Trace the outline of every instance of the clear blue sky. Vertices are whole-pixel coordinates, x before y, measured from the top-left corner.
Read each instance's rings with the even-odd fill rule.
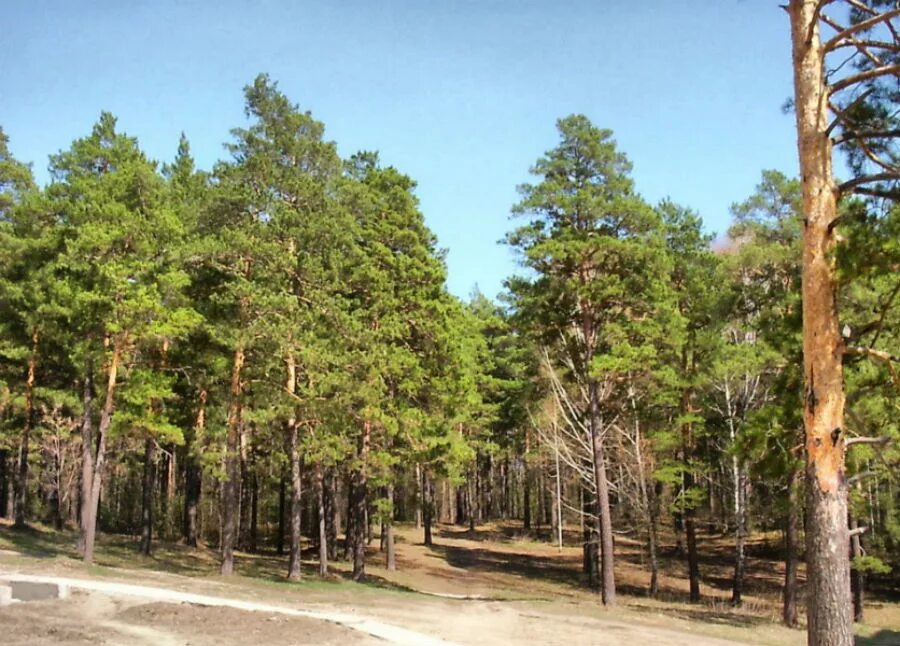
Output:
[[[765,167],[795,174],[797,163],[792,118],[779,110],[792,91],[787,14],[774,1],[746,0],[543,1],[483,0],[462,1],[120,0],[90,1],[6,0],[0,42],[0,119],[16,156],[33,164],[39,181],[46,181],[47,157],[88,132],[102,109],[118,115],[120,128],[137,138],[152,159],[171,160],[181,131],[187,133],[200,166],[208,169],[220,157],[230,128],[244,125],[241,88],[261,72],[268,72],[290,98],[326,124],[326,134],[345,156],[361,149],[380,150],[383,161],[416,178],[422,211],[448,253],[449,288],[465,297],[476,283],[492,297],[516,266],[511,251],[496,242],[513,226],[508,213],[533,161],[556,143],[555,119],[573,113],[585,113],[596,125],[614,130],[619,145],[633,161],[637,188],[651,203],[667,196],[700,212],[711,232],[727,228],[730,204],[749,195]]]

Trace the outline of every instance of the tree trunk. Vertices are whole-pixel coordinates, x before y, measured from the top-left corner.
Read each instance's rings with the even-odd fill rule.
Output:
[[[608,485],[604,452],[604,448],[598,397],[598,383],[592,379],[589,385],[589,394],[590,418],[589,422],[593,456],[594,469],[600,537],[601,571],[600,584],[602,601],[604,605],[616,605],[616,593],[614,569],[614,549]]]
[[[527,462],[524,467],[523,490],[523,528],[529,531],[532,527],[532,508],[531,484]]]
[[[367,531],[367,463],[371,431],[371,422],[365,420],[359,447],[359,464],[355,471],[355,480],[352,493],[353,503],[352,507],[354,516],[353,531],[353,564],[352,577],[354,581],[362,581],[365,577],[366,535]]]
[[[456,496],[455,503],[456,509],[455,514],[456,524],[464,526],[468,523],[469,516],[468,501],[470,492],[469,488],[470,484],[467,477],[465,485],[456,489]],[[396,517],[402,518],[402,506],[401,502],[402,498],[398,501],[395,495],[398,511]]]
[[[415,527],[417,530],[422,528],[422,513],[424,506],[424,492],[421,485],[422,481],[422,474],[421,465],[417,462],[415,466],[415,491],[417,504],[415,506]]]
[[[239,494],[238,500],[237,541],[238,549],[250,553],[254,551],[251,534],[252,486],[250,444],[249,438],[250,434],[249,425],[243,419],[240,425],[239,440],[240,451],[238,488]]]
[[[323,469],[320,461],[315,463],[315,471],[317,502],[318,518],[319,557],[318,572],[320,577],[327,577],[328,569],[328,561],[329,557],[328,548],[330,543],[328,535],[326,519],[325,485]]]
[[[555,481],[555,503],[553,507],[555,518],[553,525],[557,535],[558,552],[562,552],[563,542],[564,518],[562,504],[562,479],[558,441],[556,434],[557,428],[554,421],[554,437]]]
[[[13,502],[14,496],[9,495],[10,493],[12,478],[10,471],[11,471],[9,463],[11,459],[8,455],[8,451],[4,449],[0,449],[0,515],[6,518],[14,517]],[[3,410],[0,410],[1,415]]]
[[[28,456],[31,430],[34,422],[34,398],[35,372],[39,346],[39,329],[34,328],[32,334],[32,347],[28,362],[27,375],[25,387],[25,406],[23,427],[19,450],[18,468],[14,491],[15,500],[14,505],[14,527],[23,529],[26,525],[28,468]]]
[[[245,351],[243,345],[239,343],[234,353],[230,383],[230,398],[226,429],[225,464],[225,480],[222,493],[222,509],[223,515],[221,537],[222,562],[221,574],[226,577],[233,573],[239,499],[240,459],[239,447],[242,406],[241,398],[242,392],[241,376],[245,358]]]
[[[690,462],[694,452],[693,423],[686,420],[682,425],[682,460],[684,464],[682,500],[682,517],[684,526],[689,576],[689,598],[691,603],[698,603],[701,599],[699,564],[696,540],[696,525],[695,518],[696,512],[694,503],[688,499],[695,484]],[[681,402],[681,414],[687,416],[693,414],[693,395],[690,388],[685,388],[682,393]],[[694,373],[693,359],[686,346],[682,353],[682,368],[685,375]]]
[[[356,501],[354,492],[355,488],[355,480],[356,476],[355,472],[350,472],[347,477],[347,497],[346,520],[343,560],[348,561],[352,561],[354,550],[354,541],[356,537],[355,523],[363,521],[358,519],[355,510]]]
[[[291,491],[290,502],[290,522],[289,557],[288,580],[295,581],[299,580],[301,575],[301,526],[302,504],[302,484],[299,439],[299,428],[294,417],[289,423],[289,446]]]
[[[51,448],[45,445],[44,455],[45,459],[45,476],[46,486],[44,498],[47,509],[46,520],[58,531],[63,530],[63,519],[62,512],[65,493],[63,489],[62,472],[63,467],[62,460],[62,438],[57,438],[55,447]]]
[[[186,544],[192,547],[197,547],[199,531],[199,507],[202,490],[202,472],[199,462],[199,455],[204,443],[206,404],[208,395],[206,389],[202,389],[199,395],[199,403],[194,428],[194,434],[192,445],[188,450],[188,462],[186,468],[185,517],[185,538]]]
[[[329,561],[333,561],[337,559],[337,540],[340,522],[338,514],[339,510],[339,503],[337,499],[336,487],[338,479],[335,475],[334,468],[329,468],[324,479],[325,513],[327,546],[327,557]]]
[[[659,573],[657,550],[658,537],[656,516],[657,512],[654,493],[647,486],[648,475],[644,460],[643,447],[643,441],[637,408],[633,390],[629,386],[631,408],[634,419],[634,429],[635,435],[634,440],[636,463],[637,463],[638,491],[641,506],[646,518],[647,528],[648,550],[651,572],[649,587],[649,596],[655,598],[658,594],[658,571]]]
[[[469,532],[474,533],[477,515],[477,476],[478,468],[476,459],[476,463],[471,469],[467,484],[467,512]]]
[[[692,603],[697,603],[701,600],[700,587],[700,583],[699,562],[697,548],[695,514],[693,509],[688,509],[685,513],[685,530],[689,572],[689,598]]]
[[[745,566],[745,548],[747,521],[745,472],[736,453],[732,457],[732,477],[734,492],[735,558],[731,602],[733,606],[738,607],[742,604],[742,591]],[[725,380],[725,397],[730,439],[730,444],[733,450],[736,445],[737,435],[734,417],[735,412],[732,402],[731,391],[729,382]]]
[[[852,570],[852,589],[854,613],[854,622],[864,622],[864,604],[866,581],[865,571],[857,565],[858,566]],[[854,560],[863,556],[862,537],[858,530],[859,526],[858,518],[853,514],[851,509],[849,521],[849,528],[853,530],[851,538],[851,556]],[[862,495],[862,489],[861,482],[857,481],[856,485],[858,494]],[[870,529],[873,529],[875,525],[873,517],[870,521]]]
[[[14,518],[14,499],[15,477],[14,473],[17,466],[17,457],[10,455],[7,460],[7,465],[6,469],[8,474],[7,478],[6,487],[4,493],[6,501],[5,508],[5,517],[10,518]]]
[[[484,503],[481,507],[481,513],[480,520],[492,521],[498,517],[501,496],[497,495],[495,491],[497,478],[496,476],[497,468],[493,453],[490,453],[487,458],[486,475],[480,478],[481,487],[484,498]]]
[[[851,584],[853,600],[853,616],[855,622],[862,622],[864,618],[865,575],[863,571],[857,567],[852,572]],[[862,550],[861,541],[859,533],[854,533],[851,537],[851,556],[856,559],[862,556]],[[851,514],[849,524],[850,529],[855,530],[859,527],[857,517]]]
[[[90,483],[90,495],[88,501],[88,519],[83,529],[84,533],[84,549],[83,556],[84,562],[89,564],[93,563],[97,519],[99,509],[102,480],[105,470],[107,437],[113,414],[117,376],[121,354],[125,341],[123,337],[119,336],[113,339],[113,349],[108,368],[106,393],[98,429],[98,441],[96,457]]]
[[[250,516],[249,535],[248,550],[255,553],[257,551],[259,535],[258,528],[259,476],[255,469],[254,469],[250,476]]]
[[[434,489],[433,480],[428,476],[427,472],[423,469],[422,474],[423,506],[424,544],[429,547],[433,545],[432,527],[434,508]]]
[[[651,576],[649,590],[649,594],[652,598],[656,598],[659,593],[659,571],[658,548],[659,544],[658,533],[658,525],[659,503],[662,493],[662,483],[657,482],[655,486],[651,491],[649,502],[650,515],[649,522],[649,552],[651,572]]]
[[[748,489],[746,471],[737,463],[735,466],[736,476],[735,505],[735,564],[733,577],[732,596],[731,602],[733,606],[738,607],[742,605],[742,596],[743,584],[746,562],[746,551],[745,547],[747,531],[747,503]]]
[[[829,130],[829,90],[825,75],[824,52],[819,33],[820,0],[791,0],[789,8],[792,36],[796,118],[804,219],[802,279],[804,386],[804,422],[807,457],[807,485],[808,641],[811,646],[850,646],[853,642],[852,602],[850,588],[848,510],[844,458],[844,399],[842,365],[843,344],[839,332],[833,252],[835,241],[833,229],[837,218],[837,189],[833,178],[832,147]]]
[[[170,444],[168,453],[166,457],[166,488],[163,512],[163,530],[166,534],[165,538],[171,538],[174,531],[174,523],[177,469],[178,471],[176,445]]]
[[[140,553],[149,556],[151,552],[153,521],[152,507],[153,503],[153,492],[155,485],[155,455],[156,441],[151,437],[146,437],[145,442],[145,448],[142,487],[141,536]]]
[[[300,448],[299,426],[296,409],[294,409],[287,423],[290,469],[291,492],[290,509],[290,538],[288,580],[295,581],[299,580],[301,575],[301,527],[302,505],[302,482]],[[293,396],[296,392],[296,362],[293,354],[290,350],[286,356],[286,378],[285,385],[287,393]]]
[[[583,548],[583,573],[586,577],[588,587],[597,591],[600,587],[600,563],[599,540],[599,524],[596,510],[597,502],[595,494],[582,484],[580,496],[582,512],[581,518],[582,522]]]
[[[287,492],[287,480],[283,474],[279,480],[278,499],[278,520],[276,540],[276,553],[280,556],[284,554],[284,547],[285,529],[286,525],[285,520]]]
[[[83,413],[81,429],[82,443],[82,457],[80,507],[80,530],[78,544],[78,550],[82,557],[85,555],[87,528],[93,520],[90,511],[90,502],[93,474],[93,368],[91,360],[87,358],[85,366],[85,373],[83,387]]]
[[[783,611],[782,615],[784,624],[790,627],[795,627],[799,626],[797,602],[797,575],[799,564],[798,550],[799,538],[800,495],[799,491],[800,481],[800,476],[798,468],[792,467],[788,477],[788,504],[785,534],[785,580],[783,592]]]
[[[392,571],[396,570],[396,565],[395,546],[393,530],[393,511],[394,489],[393,484],[389,484],[387,487],[388,513],[384,520],[384,536],[386,556],[386,564],[387,570]]]

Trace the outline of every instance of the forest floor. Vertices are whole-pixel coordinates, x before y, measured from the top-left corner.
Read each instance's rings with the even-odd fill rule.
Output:
[[[480,646],[555,644],[632,644],[720,646],[731,643],[782,646],[805,644],[805,633],[778,625],[782,566],[776,559],[776,537],[757,536],[751,543],[743,608],[730,607],[730,539],[702,535],[703,603],[687,604],[686,568],[671,546],[663,550],[660,598],[650,600],[645,593],[649,577],[638,544],[617,536],[617,578],[621,598],[616,609],[603,609],[596,595],[583,587],[580,572],[581,552],[573,532],[561,551],[538,532],[526,533],[513,524],[492,524],[469,532],[458,526],[437,525],[432,547],[423,546],[421,530],[402,525],[397,532],[397,571],[387,572],[375,539],[367,566],[367,582],[361,585],[348,581],[346,563],[334,563],[328,580],[317,578],[313,551],[304,554],[304,580],[298,584],[285,582],[286,558],[273,550],[237,555],[235,577],[219,577],[216,551],[159,541],[150,557],[139,556],[131,536],[101,536],[95,566],[85,566],[76,558],[74,533],[38,527],[19,533],[0,523],[0,579],[14,572],[104,582],[137,584],[178,594],[200,594],[241,603],[268,604],[259,612],[211,605],[126,596],[104,592],[76,592],[67,600],[35,601],[0,608],[0,643],[13,644],[268,644],[373,644],[379,641],[356,624],[367,621],[400,628],[422,637]],[[866,624],[856,626],[861,646],[900,645],[900,602],[874,598],[866,608]],[[274,606],[318,613],[341,613],[352,620],[339,622],[273,612]]]

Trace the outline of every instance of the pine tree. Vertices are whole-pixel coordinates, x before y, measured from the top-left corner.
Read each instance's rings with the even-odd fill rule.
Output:
[[[534,281],[518,280],[510,283],[525,309],[533,313],[533,321],[551,337],[566,336],[564,351],[576,377],[587,393],[583,411],[590,430],[600,536],[603,603],[615,604],[615,585],[612,526],[604,438],[604,405],[616,387],[617,375],[640,363],[653,350],[644,342],[663,321],[653,319],[665,288],[666,258],[661,238],[659,217],[634,191],[628,159],[617,150],[610,131],[595,128],[585,116],[575,115],[557,121],[561,144],[541,157],[531,171],[541,182],[521,186],[522,201],[514,208],[515,214],[532,217],[531,222],[508,235],[507,242],[521,251],[523,263],[535,273]]]
[[[89,405],[84,410],[82,484],[82,548],[85,561],[92,562],[100,491],[106,468],[106,451],[122,378],[134,372],[134,363],[150,348],[161,348],[165,340],[185,335],[197,322],[197,313],[181,304],[179,295],[187,282],[187,276],[172,256],[183,230],[166,199],[165,186],[152,163],[145,158],[134,139],[116,131],[116,118],[104,112],[88,137],[76,140],[70,149],[50,158],[53,182],[47,191],[54,214],[63,227],[64,251],[55,259],[53,271],[63,284],[70,304],[75,335],[80,339],[75,360],[85,366],[85,391],[97,368],[103,370],[105,385],[96,441],[92,433],[92,411]]]

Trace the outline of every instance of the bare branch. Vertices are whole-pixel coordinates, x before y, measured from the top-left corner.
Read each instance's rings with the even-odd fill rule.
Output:
[[[861,195],[889,200],[893,200],[900,199],[900,189],[891,191],[887,190],[883,190],[864,188],[854,188],[854,194]]]
[[[887,173],[900,177],[900,168],[893,164],[882,159],[878,154],[874,152],[865,139],[860,139],[857,143],[863,151],[867,158]]]
[[[857,437],[852,437],[845,440],[845,446],[848,447],[858,444],[873,445],[879,445],[884,446],[891,442],[891,438],[886,436],[880,437],[859,436]]]
[[[821,6],[816,9],[819,13],[819,19],[826,25],[836,32],[836,34],[844,32],[847,28],[841,25],[831,18],[821,12]],[[811,26],[816,23],[812,22]]]
[[[888,22],[893,18],[900,15],[900,9],[894,9],[880,14],[876,14],[871,18],[852,25],[839,32],[823,45],[823,49],[826,53],[831,51],[839,44],[853,35],[857,33],[866,31],[883,22]]]
[[[865,471],[856,474],[847,479],[848,485],[852,485],[859,481],[869,477],[875,476],[877,472],[871,471]]]
[[[868,39],[852,39],[837,46],[835,50],[843,48],[854,47],[858,48],[863,47],[869,49],[877,49],[895,53],[900,51],[900,44],[887,41]]]
[[[872,348],[860,346],[845,346],[844,350],[844,354],[849,355],[866,356],[884,362],[886,365],[890,374],[893,385],[900,391],[900,376],[894,366],[894,363],[900,363],[900,358],[885,351],[879,350]]]
[[[826,130],[826,135],[829,135],[837,125],[847,122],[846,112],[847,112],[863,101],[875,91],[870,87],[848,104],[841,110],[830,101],[828,103],[830,109],[835,114],[835,118],[829,125]]]
[[[887,138],[900,137],[900,129],[889,129],[887,130],[853,131],[846,130],[839,136],[833,139],[833,145],[840,145],[849,141],[860,139],[882,139]]]
[[[846,346],[844,349],[844,354],[868,356],[886,362],[900,362],[900,357],[881,350],[860,346]]]
[[[844,78],[836,82],[830,86],[829,91],[831,95],[858,83],[887,75],[895,75],[900,73],[900,64],[891,64],[878,66]]]
[[[847,39],[846,45],[854,46],[859,53],[860,53],[876,65],[882,65],[883,63],[878,57],[870,52],[867,46],[864,45],[863,42],[851,37]],[[840,26],[835,23],[829,18],[823,15],[820,19],[837,31],[841,30]],[[841,47],[846,46],[842,43]]]
[[[853,528],[849,530],[849,536],[851,537],[865,533],[869,528],[865,526],[858,526],[860,527]]]
[[[870,15],[877,15],[877,11],[874,9],[857,0],[845,0],[846,3],[849,4],[861,12],[866,13]]]
[[[896,173],[886,173],[888,172],[868,175],[863,175],[840,184],[837,189],[840,194],[844,194],[851,190],[858,192],[858,188],[865,184],[876,182],[891,181],[895,181],[900,180],[900,176]]]

